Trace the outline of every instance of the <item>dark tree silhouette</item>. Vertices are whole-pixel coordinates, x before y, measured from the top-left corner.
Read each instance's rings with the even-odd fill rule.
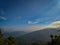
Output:
[[[8,45],[8,40],[6,38],[3,43],[4,45]]]
[[[3,43],[3,39],[1,29],[0,30],[0,45],[4,44]]]
[[[8,45],[15,45],[15,38],[11,36],[10,36],[6,39],[8,39]]]
[[[33,45],[40,45],[40,44],[35,42],[33,43],[31,44]]]
[[[48,43],[48,45],[60,45],[60,36],[54,35],[56,36],[51,35],[50,38],[51,36],[51,42]]]

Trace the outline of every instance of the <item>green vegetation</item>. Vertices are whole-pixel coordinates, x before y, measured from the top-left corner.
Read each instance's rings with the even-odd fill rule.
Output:
[[[60,36],[56,35],[55,36],[51,35],[50,38],[51,36],[51,42],[48,42],[48,45],[60,45]]]
[[[0,45],[16,45],[15,38],[12,36],[7,37],[6,39],[2,37],[4,36],[3,35],[1,29],[0,30]]]

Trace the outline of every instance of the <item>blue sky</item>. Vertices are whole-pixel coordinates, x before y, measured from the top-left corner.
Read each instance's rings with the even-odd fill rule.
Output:
[[[58,21],[60,21],[60,0],[0,0],[0,27],[3,27],[1,26],[6,27],[22,27],[22,28],[27,27],[27,29],[29,25],[30,28],[33,24],[33,26],[37,26],[38,24],[38,27],[44,25],[48,25],[53,22]],[[22,30],[24,30],[23,28]],[[29,30],[30,29],[28,29],[28,30]],[[19,28],[19,29],[20,29],[20,28]]]

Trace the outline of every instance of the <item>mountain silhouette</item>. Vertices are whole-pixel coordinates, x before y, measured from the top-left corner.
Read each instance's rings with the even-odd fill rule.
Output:
[[[24,35],[20,37],[17,37],[17,41],[20,43],[21,42],[22,44],[22,42],[26,43],[29,42],[27,43],[31,42],[35,42],[36,40],[36,42],[40,41],[41,42],[45,42],[50,41],[50,35],[60,35],[59,29],[60,31],[60,29],[56,28],[48,28],[44,29],[32,32]]]

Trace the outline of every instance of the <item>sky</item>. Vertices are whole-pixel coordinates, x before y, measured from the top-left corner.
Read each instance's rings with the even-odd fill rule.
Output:
[[[23,31],[33,31],[42,29],[48,27],[52,28],[53,27],[54,28],[59,26],[60,24],[60,0],[0,0],[0,27],[2,27],[6,30],[14,30],[18,31],[16,30]],[[58,26],[58,24],[59,24],[59,25]],[[56,27],[56,25],[57,25],[57,26]]]

